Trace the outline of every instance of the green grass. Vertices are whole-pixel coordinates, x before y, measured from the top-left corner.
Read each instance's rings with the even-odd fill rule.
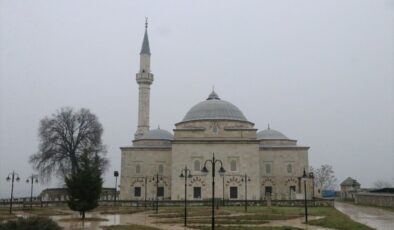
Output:
[[[237,226],[217,226],[216,229],[219,230],[301,230],[301,228],[289,227],[290,226],[276,227],[255,227]],[[207,226],[202,226],[200,227],[196,226],[198,227],[192,227],[195,228],[203,230],[210,230],[211,228]]]
[[[105,230],[161,230],[158,228],[145,226],[132,224],[133,225],[123,225],[111,226],[101,227]]]
[[[342,230],[370,230],[374,229],[363,224],[356,222],[352,220],[346,215],[333,208],[331,211],[326,213],[325,217],[321,219],[313,220],[309,221],[308,224],[337,229]]]
[[[304,216],[304,207],[271,207],[259,206],[249,207],[248,213],[245,213],[243,207],[231,207],[222,207],[216,212],[217,216],[217,224],[225,224],[236,225],[237,227],[222,227],[217,229],[280,229],[282,228],[253,228],[247,227],[239,228],[246,224],[261,224],[271,220],[282,220],[291,219]],[[308,221],[310,225],[315,225],[330,228],[352,230],[371,230],[372,228],[352,220],[346,215],[338,211],[332,207],[310,207],[308,210],[308,215],[313,216],[325,216],[321,219]],[[158,215],[151,215],[165,220],[158,220],[158,223],[179,224],[183,222],[183,209],[179,207],[168,207],[161,210]],[[206,217],[211,215],[210,208],[208,207],[190,207],[188,213],[188,224],[201,225],[210,224],[210,219]],[[230,214],[237,214],[240,216],[231,216],[231,219],[225,216]],[[205,229],[204,226],[198,228],[201,229]]]

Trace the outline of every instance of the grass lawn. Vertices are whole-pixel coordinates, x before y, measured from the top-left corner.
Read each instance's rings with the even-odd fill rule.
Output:
[[[111,226],[101,227],[105,230],[160,230],[159,228],[149,227],[140,225],[136,225],[132,224],[133,225],[123,225]]]
[[[217,229],[235,230],[242,229],[298,229],[286,227],[280,228],[247,227],[241,225],[248,224],[260,224],[267,223],[272,220],[284,220],[302,217],[304,216],[304,207],[276,207],[254,206],[248,208],[248,213],[245,213],[243,207],[226,206],[216,210],[216,223],[218,224],[235,225],[233,226],[223,226]],[[332,207],[309,207],[308,212],[309,216],[324,216],[324,218],[316,220],[310,220],[308,224],[331,228],[351,230],[372,230],[372,228],[354,221],[350,219],[347,215],[343,214]],[[153,214],[149,216],[155,216],[159,218],[158,223],[174,224],[183,223],[183,217],[184,215],[182,207],[168,207],[166,208],[159,209],[159,214]],[[195,226],[210,224],[210,218],[206,218],[211,215],[211,211],[210,207],[191,206],[188,210],[188,224]],[[203,226],[197,227],[195,228],[202,229],[210,229]],[[230,214],[235,214],[230,217],[229,218]]]
[[[236,226],[218,226],[214,229],[221,230],[303,230],[300,228],[298,228],[286,226],[282,227],[254,227]],[[212,228],[205,226],[201,227],[195,227],[195,228],[203,230],[209,230]]]

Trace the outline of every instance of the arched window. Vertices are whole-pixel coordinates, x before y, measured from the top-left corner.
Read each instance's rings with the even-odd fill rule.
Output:
[[[164,167],[161,163],[158,168],[159,173],[163,173],[164,171]]]
[[[141,170],[141,167],[138,163],[136,166],[136,173],[139,174]]]
[[[201,170],[200,165],[200,161],[199,160],[195,160],[194,163],[194,171],[200,171]]]
[[[287,171],[289,174],[292,173],[292,166],[293,165],[289,164],[287,166]]]
[[[230,165],[230,170],[233,171],[237,171],[237,165],[236,160],[231,160]]]
[[[265,170],[266,168],[266,174],[270,174],[271,172],[271,165],[270,164],[266,164]]]

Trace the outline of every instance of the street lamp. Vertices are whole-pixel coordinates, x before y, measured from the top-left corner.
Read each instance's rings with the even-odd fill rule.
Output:
[[[12,184],[11,189],[11,194],[10,205],[9,212],[11,215],[12,211],[13,197],[13,195],[14,181],[17,180],[15,181],[19,182],[20,178],[18,173],[15,173],[14,171],[11,173],[9,173],[6,179],[8,181],[12,180],[11,181]]]
[[[305,214],[305,222],[308,223],[308,217],[307,202],[306,186],[306,182],[308,178],[308,177],[306,173],[305,168],[304,168],[302,177],[301,178],[304,182],[304,198]]]
[[[156,214],[158,214],[158,208],[159,204],[158,195],[158,187],[159,181],[162,181],[163,179],[163,178],[161,175],[160,177],[158,173],[155,173],[157,174],[153,177],[149,179],[151,180],[148,182],[150,182],[154,181],[156,185]]]
[[[207,173],[208,175],[208,170],[206,167],[207,162],[211,163],[212,167],[212,216],[211,229],[214,230],[215,228],[215,201],[214,203],[215,195],[215,167],[216,163],[220,163],[221,166],[219,170],[219,174],[221,175],[225,173],[225,169],[223,168],[223,164],[221,160],[216,160],[213,152],[213,156],[211,161],[210,159],[205,161],[203,169],[200,171],[206,175]]]
[[[119,175],[119,172],[118,171],[114,171],[115,183],[115,187],[114,202],[114,206],[116,206],[117,191],[117,179]]]
[[[247,212],[248,203],[247,196],[247,182],[250,182],[251,181],[250,177],[246,176],[248,175],[247,174],[243,175],[243,177],[241,181],[246,183],[244,184],[245,186],[245,212]]]
[[[31,183],[31,187],[30,200],[30,209],[32,209],[32,205],[33,191],[33,185],[34,183],[38,183],[38,179],[37,175],[33,175],[33,173],[26,181],[26,183]]]
[[[185,165],[185,168],[181,170],[180,178],[184,178],[185,182],[184,187],[185,185],[185,191],[184,208],[184,226],[187,226],[187,179],[192,177],[191,171]]]
[[[315,205],[315,184],[314,180],[315,176],[314,178],[314,173],[312,172],[309,173],[309,178],[313,179],[312,180],[312,188],[313,186],[312,193],[313,205]]]

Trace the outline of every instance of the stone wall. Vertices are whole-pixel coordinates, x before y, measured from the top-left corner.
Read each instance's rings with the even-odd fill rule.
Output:
[[[365,205],[370,205],[384,207],[394,207],[394,194],[380,193],[359,193],[355,194],[355,202],[356,204]]]

